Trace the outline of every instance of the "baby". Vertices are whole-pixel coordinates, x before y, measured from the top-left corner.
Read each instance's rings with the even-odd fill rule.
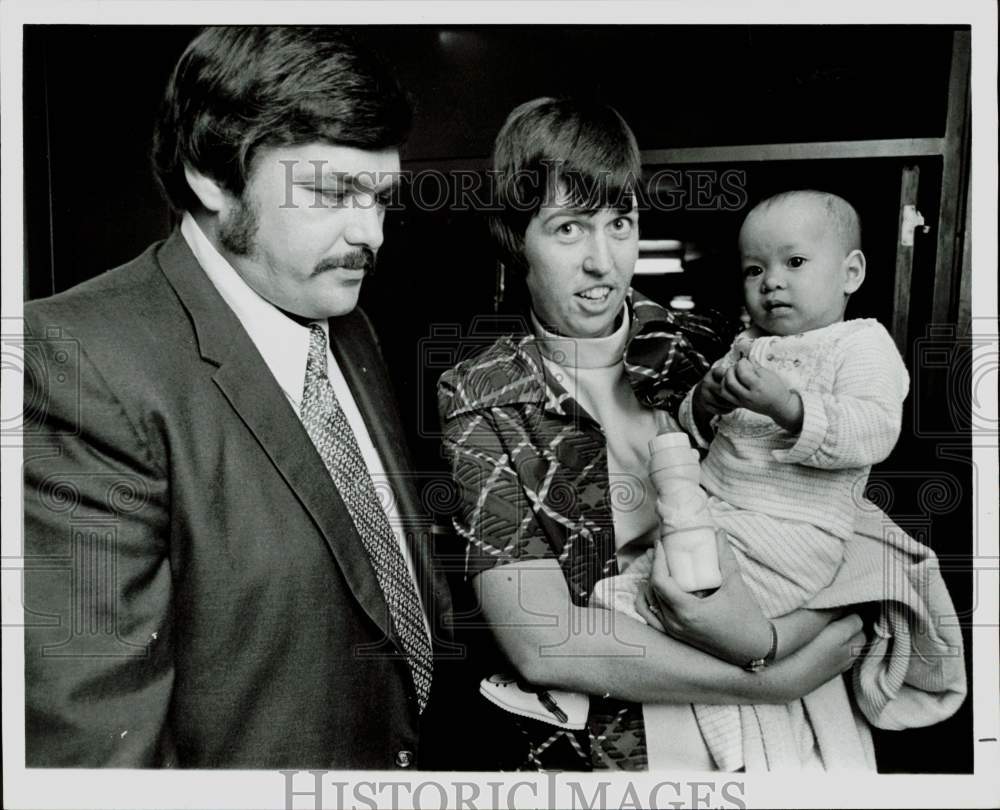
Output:
[[[701,465],[701,483],[708,494],[708,510],[717,526],[726,530],[743,577],[770,618],[799,608],[832,581],[842,561],[843,543],[853,533],[855,516],[872,465],[885,459],[894,447],[900,429],[902,405],[910,379],[890,334],[874,319],[843,320],[848,299],[865,281],[866,261],[860,247],[860,223],[854,208],[840,197],[815,191],[792,191],[766,199],[751,210],[740,231],[739,241],[745,304],[753,325],[735,339],[728,354],[716,363],[682,403],[678,419],[683,427],[708,454]],[[634,581],[649,574],[649,560],[640,558],[628,571],[628,580],[600,581],[594,593],[600,603],[627,611]]]
[[[900,432],[902,404],[910,384],[906,368],[889,333],[874,319],[843,320],[848,299],[864,282],[867,262],[860,248],[860,223],[854,208],[837,196],[810,190],[778,194],[757,205],[745,219],[739,238],[745,304],[752,323],[686,398],[680,412],[680,424],[704,447],[713,425],[715,434],[701,468],[702,484],[710,496],[709,507],[717,525],[727,531],[742,574],[768,616],[775,617],[801,606],[832,581],[842,560],[843,544],[853,533],[856,513],[872,465],[888,457]]]
[[[889,456],[899,435],[902,406],[910,379],[892,337],[873,319],[843,320],[847,302],[864,281],[867,262],[860,248],[860,223],[853,206],[835,195],[813,191],[792,191],[771,197],[752,209],[741,228],[739,242],[745,303],[752,325],[735,339],[728,354],[716,363],[685,399],[679,413],[680,424],[708,454],[701,465],[701,483],[708,495],[707,511],[715,525],[726,531],[741,573],[765,614],[772,619],[802,606],[832,582],[842,562],[871,466]],[[741,765],[738,709],[730,706],[695,706],[695,711],[714,760],[724,769]],[[641,618],[632,605],[650,575],[652,552],[636,560],[623,574],[597,582],[591,603]],[[816,761],[800,704],[789,704],[787,722],[805,748],[800,753],[803,764]],[[702,583],[685,586],[688,591],[717,584],[718,570],[706,565]],[[657,506],[664,523],[665,545],[671,541],[664,491]]]

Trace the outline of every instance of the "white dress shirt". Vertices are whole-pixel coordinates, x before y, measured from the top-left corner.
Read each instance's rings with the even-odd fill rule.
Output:
[[[190,213],[185,213],[181,225],[181,233],[202,268],[222,297],[240,321],[301,422],[300,404],[303,395],[310,337],[310,328],[294,321],[254,291],[208,239]],[[396,495],[388,483],[384,467],[359,409],[336,360],[328,347],[327,352],[327,374],[337,399],[355,436],[364,461],[378,492],[412,578],[419,583],[401,528]],[[317,321],[328,334],[328,322]]]

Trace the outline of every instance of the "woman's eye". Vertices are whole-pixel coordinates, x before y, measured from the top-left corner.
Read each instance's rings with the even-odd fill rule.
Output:
[[[580,227],[578,223],[574,222],[566,222],[559,225],[556,230],[556,233],[561,236],[568,237],[572,237],[578,235],[580,232]]]
[[[793,268],[797,268],[802,266],[806,262],[805,258],[798,256],[794,256],[788,259],[788,265]]]
[[[612,223],[612,227],[615,233],[621,235],[626,235],[630,233],[634,227],[633,221],[627,217],[618,217]]]

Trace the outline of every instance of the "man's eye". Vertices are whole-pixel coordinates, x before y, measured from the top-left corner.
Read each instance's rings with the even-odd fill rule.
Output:
[[[802,266],[806,261],[804,257],[794,256],[788,259],[788,265],[793,268],[797,268]]]
[[[556,230],[556,233],[561,236],[568,237],[574,237],[580,233],[580,227],[578,223],[574,222],[566,222],[559,225]]]
[[[323,189],[318,191],[322,197],[325,204],[332,207],[338,207],[343,205],[347,196],[344,191],[337,189]]]
[[[375,195],[375,199],[376,203],[379,207],[384,209],[389,207],[393,201],[394,189],[387,189]]]

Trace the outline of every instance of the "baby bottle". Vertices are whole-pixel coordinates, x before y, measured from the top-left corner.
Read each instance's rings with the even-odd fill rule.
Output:
[[[715,589],[722,583],[716,544],[716,528],[707,507],[707,496],[700,486],[699,456],[684,433],[669,431],[662,432],[649,442],[651,479],[657,492],[657,512],[661,523],[660,536],[670,575],[685,592],[692,592]]]

